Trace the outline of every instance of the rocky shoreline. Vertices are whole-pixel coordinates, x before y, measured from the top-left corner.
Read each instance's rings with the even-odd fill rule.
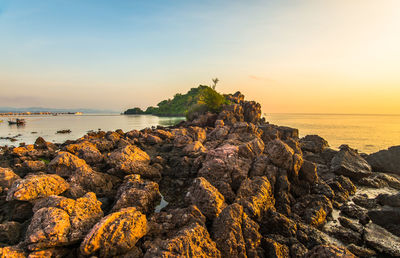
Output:
[[[2,147],[0,157],[0,257],[396,257],[400,256],[400,145],[369,155],[361,154],[344,144],[339,151],[331,149],[324,139],[313,134],[300,139],[297,129],[269,124],[261,118],[261,106],[253,101],[246,101],[240,92],[227,96],[232,104],[224,106],[219,114],[198,115],[195,120],[168,127],[147,128],[140,131],[91,132],[79,139],[61,144],[50,143],[39,137],[34,144],[18,147]]]

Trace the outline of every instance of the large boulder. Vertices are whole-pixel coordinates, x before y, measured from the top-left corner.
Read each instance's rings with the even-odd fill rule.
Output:
[[[44,171],[46,168],[46,164],[42,161],[41,160],[35,161],[29,160],[25,160],[22,164],[23,167],[29,172],[33,172]]]
[[[27,255],[23,249],[18,246],[8,246],[4,247],[0,247],[0,257],[2,258],[6,258],[10,257],[15,258],[26,258],[27,256]]]
[[[85,161],[72,154],[68,152],[60,152],[49,164],[51,171],[52,171],[61,176],[69,178],[67,180],[71,187],[68,191],[68,193],[70,196],[75,198],[83,196],[86,192],[95,192],[98,196],[109,195],[112,193],[112,189],[114,184],[118,179],[112,176],[107,174],[94,171]]]
[[[26,201],[34,200],[40,198],[46,197],[52,195],[57,195],[62,193],[69,188],[69,184],[61,177],[57,175],[49,174],[40,174],[36,175],[29,175],[22,179],[15,181],[9,190],[7,194],[7,201],[15,200]]]
[[[7,189],[11,187],[14,181],[15,181],[21,178],[16,174],[14,173],[12,169],[8,168],[4,168],[0,167],[0,187],[3,188],[7,188]]]
[[[157,183],[150,181],[141,179],[139,175],[133,174],[135,175],[127,175],[125,178],[123,183],[118,190],[117,194],[115,197],[116,201],[111,211],[117,211],[123,208],[134,207],[139,211],[143,213],[148,214],[154,211],[155,206],[160,202],[161,196],[159,191],[159,187]]]
[[[329,145],[327,141],[321,137],[317,135],[308,135],[300,139],[301,149],[305,151],[309,151],[315,153],[321,153],[325,148],[329,147]]]
[[[21,231],[21,224],[17,222],[13,221],[8,221],[1,224],[0,225],[0,243],[14,244],[18,243]]]
[[[221,213],[218,218],[214,220],[212,227],[212,238],[216,243],[219,250],[220,250],[223,257],[257,257],[257,255],[260,251],[261,236],[258,231],[260,227],[244,213],[242,206],[236,203],[226,207]]]
[[[186,198],[190,203],[197,206],[200,210],[208,219],[212,220],[216,218],[226,206],[225,200],[222,194],[212,185],[203,177],[195,178],[192,185],[188,190]]]
[[[316,227],[323,225],[326,221],[327,216],[331,213],[333,209],[331,201],[324,195],[307,195],[298,199],[296,204],[292,206],[292,211],[301,217],[305,223],[309,224]]]
[[[364,239],[367,245],[371,247],[379,252],[396,257],[400,257],[400,238],[390,233],[383,228],[379,226],[372,223],[369,223],[366,227],[364,233]]]
[[[198,176],[203,177],[219,190],[228,202],[232,202],[235,197],[234,191],[238,189],[242,181],[247,178],[251,164],[248,159],[239,156],[239,147],[232,145],[224,145],[208,152],[202,167],[198,172]]]
[[[64,197],[52,196],[36,201],[33,210],[35,213],[26,233],[26,242],[30,250],[35,250],[57,246],[61,246],[72,243],[82,239],[95,223],[99,221],[103,215],[101,208],[101,202],[98,201],[94,193],[88,193],[83,197],[75,200]]]
[[[352,149],[346,145],[342,145],[339,152],[334,156],[331,162],[331,170],[338,175],[343,175],[355,180],[359,180],[365,177],[372,176],[371,167],[365,159],[360,156],[356,150]]]
[[[375,153],[373,153],[367,156],[366,159],[373,169],[375,171],[385,172],[392,173],[400,175],[400,146],[393,146],[385,150],[381,150]]]
[[[243,206],[245,212],[253,219],[257,221],[261,220],[267,210],[274,207],[275,201],[272,191],[270,183],[267,178],[268,177],[262,176],[264,177],[255,177],[252,179],[248,178],[243,181],[237,193],[236,199],[235,201]]]
[[[112,213],[100,220],[91,230],[86,236],[81,244],[80,249],[81,253],[85,255],[91,255],[97,252],[100,257],[108,257],[126,253],[134,247],[138,240],[144,236],[147,232],[147,223],[146,216],[133,207],[122,209],[120,211]]]
[[[294,171],[295,175],[297,175],[303,163],[303,159],[299,154],[295,154],[294,150],[281,140],[276,139],[269,142],[268,143],[265,148],[265,151],[268,155],[268,157],[274,165],[289,171]]]
[[[396,208],[384,206],[384,207],[376,209],[370,210],[368,212],[368,217],[376,224],[381,226],[393,234],[399,237],[400,237],[400,224],[399,226],[400,218],[400,208]]]
[[[77,143],[68,145],[65,148],[67,151],[81,158],[90,164],[93,164],[101,162],[103,160],[103,156],[99,150],[97,149],[96,145],[88,141],[85,141]]]
[[[148,154],[137,147],[133,145],[127,145],[112,152],[107,155],[107,163],[117,171],[115,172],[120,172],[124,174],[138,174],[146,178],[150,178],[159,177],[159,171],[155,168],[149,165],[150,163],[150,158]]]
[[[149,248],[144,257],[146,258],[157,257],[221,257],[220,251],[216,248],[216,244],[212,241],[206,228],[202,225],[198,223],[192,223],[178,231],[174,236],[165,240],[159,240],[156,245],[154,245],[150,248]]]

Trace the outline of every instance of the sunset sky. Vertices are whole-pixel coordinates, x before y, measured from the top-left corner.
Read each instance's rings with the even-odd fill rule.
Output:
[[[0,0],[0,106],[28,107],[33,106],[64,108],[95,108],[121,111],[127,108],[137,106],[144,108],[179,92],[184,93],[200,84],[211,84],[211,78],[217,77],[221,80],[216,89],[224,93],[233,93],[239,89],[249,99],[253,99],[261,103],[265,113],[287,112],[306,113],[347,113],[400,114],[400,0],[346,0],[262,1],[210,0],[200,1],[178,0],[164,1],[40,0]]]

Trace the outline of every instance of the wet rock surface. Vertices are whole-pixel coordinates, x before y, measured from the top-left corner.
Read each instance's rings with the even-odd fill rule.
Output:
[[[326,140],[316,135],[310,135],[300,138],[297,129],[269,124],[262,118],[260,104],[248,100],[239,92],[226,97],[231,101],[217,114],[208,113],[171,127],[148,128],[141,130],[106,132],[101,131],[91,132],[79,139],[61,144],[50,143],[39,137],[34,145],[3,148],[0,160],[0,257],[7,257],[356,257],[400,257],[400,210],[398,162],[400,158],[397,147],[369,155],[361,154],[345,144],[338,151],[330,148]]]

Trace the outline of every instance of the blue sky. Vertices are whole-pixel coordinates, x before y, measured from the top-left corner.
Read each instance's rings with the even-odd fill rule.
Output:
[[[379,103],[367,112],[390,113],[400,107],[394,101],[400,80],[396,72],[400,59],[398,55],[399,32],[398,28],[399,6],[396,1],[384,0],[379,4],[375,1],[313,1],[139,1],[39,0],[35,1],[23,0],[8,1],[0,0],[0,69],[1,105],[22,106],[73,107],[102,108],[121,110],[134,106],[146,107],[178,92],[186,92],[189,88],[209,83],[213,77],[220,77],[219,90],[227,93],[239,90],[262,103],[266,112],[312,112],[316,110],[323,112],[359,112],[368,106],[359,104],[379,97]],[[334,110],[327,103],[342,95],[346,110]],[[362,88],[368,91],[355,100],[347,96],[356,94]],[[382,95],[382,87],[390,94]]]

